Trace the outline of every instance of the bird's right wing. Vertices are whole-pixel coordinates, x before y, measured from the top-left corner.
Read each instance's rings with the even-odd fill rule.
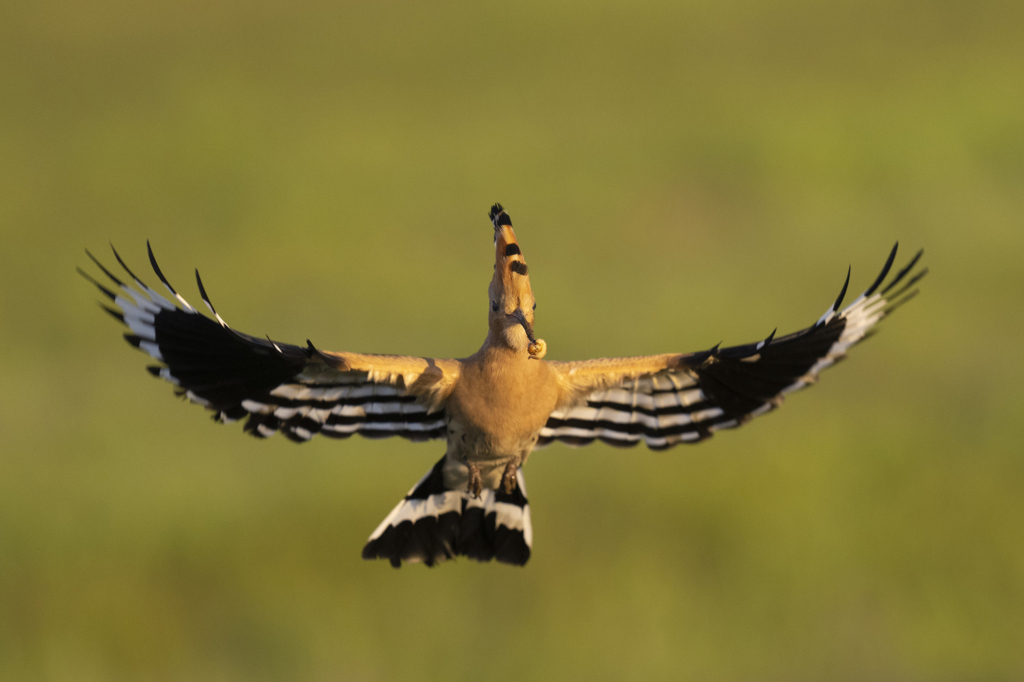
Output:
[[[577,362],[552,362],[562,386],[563,398],[540,433],[538,446],[557,440],[581,446],[599,439],[612,445],[631,446],[644,441],[650,449],[665,449],[680,443],[699,442],[718,430],[736,427],[781,405],[784,396],[817,381],[819,372],[844,358],[848,349],[872,333],[872,327],[891,311],[917,294],[913,286],[928,270],[911,275],[921,252],[882,289],[896,254],[895,246],[881,274],[870,288],[845,309],[839,310],[849,282],[849,275],[838,299],[814,325],[789,335],[740,346],[691,353],[624,358],[610,358]]]
[[[446,437],[444,404],[459,374],[458,361],[400,356],[318,351],[310,342],[305,348],[250,336],[230,328],[212,307],[196,271],[200,293],[215,319],[203,316],[168,284],[150,250],[149,257],[154,270],[175,300],[169,300],[138,279],[114,252],[138,289],[120,280],[89,254],[104,273],[114,282],[116,293],[81,271],[116,307],[102,307],[130,330],[125,339],[162,364],[148,367],[149,372],[174,384],[178,394],[213,411],[215,421],[230,422],[246,418],[245,431],[262,438],[280,431],[293,441],[304,442],[318,433],[342,439],[356,433],[373,438],[398,435],[415,441]]]

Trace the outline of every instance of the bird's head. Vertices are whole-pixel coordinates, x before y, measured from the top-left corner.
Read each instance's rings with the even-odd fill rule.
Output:
[[[510,217],[499,203],[490,208],[489,216],[495,229],[495,261],[494,274],[489,289],[489,324],[492,340],[516,351],[526,351],[530,358],[540,359],[546,354],[546,342],[535,338],[533,330],[534,313],[536,302],[529,280],[528,268],[512,227]]]

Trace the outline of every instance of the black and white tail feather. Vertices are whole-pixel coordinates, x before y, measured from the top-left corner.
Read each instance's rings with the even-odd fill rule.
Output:
[[[446,459],[442,458],[412,489],[370,536],[362,555],[364,559],[388,559],[395,568],[404,562],[430,565],[462,555],[480,561],[494,560],[515,565],[524,565],[529,559],[532,546],[532,526],[522,470],[516,471],[517,485],[509,494],[502,488],[497,490],[483,489],[478,498],[464,490],[452,490],[445,487],[443,471]]]

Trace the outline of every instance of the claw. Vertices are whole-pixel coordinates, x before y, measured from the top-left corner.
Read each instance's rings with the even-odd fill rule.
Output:
[[[467,464],[469,471],[469,477],[468,488],[474,498],[479,499],[482,491],[482,477],[479,469],[475,463],[469,462]]]
[[[516,462],[513,460],[508,463],[504,471],[502,481],[505,493],[505,494],[510,495],[517,485],[517,478],[516,474],[517,470]]]

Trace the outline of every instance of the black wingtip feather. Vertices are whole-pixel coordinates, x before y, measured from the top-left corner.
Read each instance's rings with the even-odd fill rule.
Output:
[[[147,285],[144,284],[128,267],[120,256],[111,242],[110,245],[115,257],[124,270],[131,276],[133,280],[143,287],[148,289]]]
[[[914,276],[908,281],[897,291],[892,294],[889,298],[893,299],[897,299],[910,289],[929,273],[929,269],[926,267]]]
[[[890,314],[895,310],[916,297],[921,291],[917,289],[914,289],[888,306],[885,310],[885,314]]]
[[[895,258],[898,248],[898,242],[896,242],[881,272],[876,280],[870,288],[864,292],[863,297],[870,297],[882,283],[890,270]]]
[[[922,247],[909,263],[904,268],[900,270],[894,278],[881,292],[884,295],[901,281],[913,268],[924,253],[924,249]]]
[[[120,322],[120,323],[125,324],[125,319],[123,314],[118,311],[111,308],[105,305],[99,304],[102,309]]]
[[[154,271],[163,284],[171,291],[171,293],[177,297],[178,294],[170,284],[163,274],[156,260],[149,240],[147,240],[147,249],[149,260]]]
[[[926,267],[910,279],[907,283],[906,288],[914,285],[929,273],[929,268]]]
[[[266,337],[268,342],[272,345],[276,352],[283,353],[283,352],[277,343],[273,341],[273,339],[267,333]]]
[[[848,273],[843,286],[835,302],[832,307],[832,311],[833,313],[838,311],[847,292],[852,270],[852,266],[848,266]]]
[[[113,302],[116,298],[116,294],[105,287],[92,277],[85,272],[80,268],[76,267],[77,272],[100,290],[105,295]]]
[[[214,307],[211,302],[208,296],[204,286],[201,279],[198,269],[195,270],[196,279],[201,296],[203,300],[210,309],[215,315],[217,314]]]
[[[123,282],[112,274],[87,248],[85,252],[90,259],[116,284],[121,287],[126,286]]]

